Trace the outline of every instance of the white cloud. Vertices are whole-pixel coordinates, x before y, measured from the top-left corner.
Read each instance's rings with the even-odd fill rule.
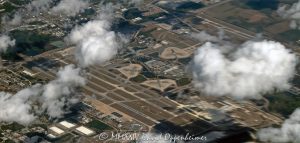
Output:
[[[57,74],[57,79],[54,80],[45,85],[35,85],[31,87],[24,89],[13,95],[5,92],[0,92],[0,121],[9,122],[17,122],[24,125],[27,125],[31,123],[36,119],[38,115],[45,113],[53,118],[60,118],[70,106],[78,101],[75,90],[76,87],[85,85],[85,80],[80,74],[80,69],[75,67],[74,65],[69,65],[59,70]]]
[[[300,142],[300,108],[299,108],[294,111],[294,113],[288,118],[290,119],[286,119],[280,128],[276,128],[272,127],[259,130],[257,134],[258,138],[262,141],[267,142],[282,143],[286,143],[291,142],[296,143]]]
[[[51,117],[60,117],[65,113],[64,108],[67,107],[77,101],[74,90],[75,87],[82,86],[85,84],[85,79],[81,76],[80,75],[80,69],[75,67],[74,65],[68,65],[60,70],[57,74],[57,79],[50,82],[44,86],[44,90],[41,99],[42,107],[43,111],[46,110],[48,115]]]
[[[9,46],[10,47],[15,46],[15,40],[10,38],[10,37],[6,35],[2,35],[1,37],[0,35],[0,53],[5,52]]]
[[[113,58],[117,53],[120,46],[121,48],[122,41],[118,39],[118,34],[110,30],[111,23],[113,16],[113,11],[114,7],[110,4],[103,6],[99,15],[97,19],[90,21],[84,25],[75,27],[71,32],[68,38],[69,42],[76,45],[76,52],[75,56],[80,65],[85,67],[96,64],[102,64],[107,61]]]
[[[15,26],[20,25],[22,21],[22,17],[21,14],[18,13],[14,14],[12,18],[8,17],[10,16],[5,15],[1,18],[1,22],[4,27],[11,26]]]
[[[213,36],[209,34],[205,31],[202,31],[198,33],[192,33],[191,36],[196,39],[200,40],[201,42],[205,42],[209,41],[212,42],[216,42],[220,40],[218,37],[214,36]]]
[[[54,0],[35,0],[33,1],[25,7],[32,12],[31,13],[31,14],[34,13],[36,14],[47,10],[49,9],[53,1]]]
[[[300,24],[300,0],[299,1],[295,3],[289,8],[287,8],[287,5],[282,6],[278,8],[277,13],[284,18],[290,19],[291,20],[290,27],[294,29],[300,28],[299,26]]]
[[[31,107],[32,101],[29,99],[33,97],[33,96],[37,96],[41,91],[41,85],[35,85],[35,86],[25,89],[24,89],[20,91],[14,95],[8,93],[2,92],[0,92],[0,121],[7,122],[18,122],[18,123],[26,125],[30,123],[36,119],[36,117],[33,111],[32,110],[32,105]]]
[[[132,4],[136,6],[140,6],[144,1],[145,0],[125,0],[123,1],[130,3],[128,4]]]
[[[94,20],[96,21],[91,21],[86,24],[82,26],[77,27],[71,32],[70,37],[71,42],[77,45],[76,48],[76,58],[82,66],[87,66],[95,64],[101,64],[109,60],[114,57],[117,53],[118,48],[119,46],[117,40],[117,38],[115,32],[111,31],[109,31],[109,24],[107,21],[99,20]]]
[[[59,4],[51,9],[52,12],[56,14],[64,14],[70,16],[74,16],[81,12],[89,6],[89,2],[88,1],[80,0],[61,0]]]
[[[195,54],[193,61],[193,68],[194,86],[209,95],[220,96],[228,95],[238,99],[251,98],[260,98],[262,94],[272,92],[276,89],[281,90],[285,90],[289,88],[289,84],[288,82],[293,76],[295,72],[295,68],[297,61],[296,56],[293,54],[281,44],[277,42],[264,40],[265,41],[249,41],[236,48],[236,51],[226,52],[228,51],[223,49],[228,47],[217,44],[213,44],[209,42],[200,47]]]

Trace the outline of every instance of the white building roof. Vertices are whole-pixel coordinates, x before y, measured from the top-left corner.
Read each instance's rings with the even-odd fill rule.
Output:
[[[65,132],[61,129],[55,126],[52,127],[50,127],[50,131],[51,130],[56,133],[59,134],[61,134]]]
[[[32,71],[27,69],[22,72],[30,76],[35,76],[37,74]]]
[[[71,128],[76,126],[76,125],[66,121],[63,121],[59,123],[61,125],[67,128]]]
[[[56,138],[56,136],[52,134],[48,134],[47,136],[51,138]]]
[[[76,130],[86,135],[90,135],[94,133],[95,132],[83,126],[79,126],[81,127],[76,128]]]

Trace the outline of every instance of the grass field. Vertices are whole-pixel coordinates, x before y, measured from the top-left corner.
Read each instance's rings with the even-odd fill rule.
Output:
[[[300,107],[300,96],[298,95],[294,95],[287,92],[282,92],[273,95],[269,95],[265,97],[270,101],[269,110],[272,112],[278,113],[285,117],[288,117],[296,108]]]
[[[90,122],[86,124],[86,126],[92,129],[93,129],[97,132],[101,132],[107,130],[111,130],[112,128],[106,124],[98,120],[95,119]]]
[[[6,2],[2,5],[0,5],[0,9],[5,9],[5,12],[10,12],[14,11],[17,7],[14,6],[9,3]]]
[[[49,50],[54,47],[49,47],[49,43],[52,41],[56,41],[57,39],[54,37],[50,35],[46,35],[38,34],[37,32],[27,31],[23,31],[15,30],[10,33],[10,36],[15,38],[16,40],[16,48],[14,48],[15,52],[12,53],[22,53],[29,56],[34,56],[43,52]]]
[[[299,37],[300,33],[300,30],[296,30],[292,29],[290,30],[289,30],[279,34],[279,36],[280,36],[285,39],[289,41],[294,42],[298,40],[300,40],[300,35]]]
[[[188,84],[192,82],[191,81],[189,78],[182,78],[176,81],[176,82],[178,86],[183,86]]]
[[[23,129],[24,127],[24,126],[14,122],[15,123],[13,123],[6,125],[1,126],[1,130],[8,130],[8,129],[13,131],[17,131]]]
[[[233,0],[233,1],[225,3],[221,5],[212,8],[208,10],[207,14],[211,16],[232,24],[246,29],[253,32],[258,33],[264,32],[280,41],[295,43],[298,40],[300,32],[299,30],[291,30],[290,23],[288,19],[284,19],[277,14],[277,10],[281,4],[291,4],[298,1],[296,0]]]
[[[22,5],[30,3],[30,0],[8,0],[11,2],[18,5]]]
[[[143,75],[139,75],[135,77],[130,79],[132,81],[136,82],[141,83],[147,80]]]
[[[58,141],[55,142],[57,143],[64,143],[68,141],[69,141],[75,137],[75,136],[69,133],[66,134],[61,137],[60,137]]]

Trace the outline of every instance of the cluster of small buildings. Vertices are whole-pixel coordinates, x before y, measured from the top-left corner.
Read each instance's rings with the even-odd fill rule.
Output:
[[[6,4],[6,0],[0,0],[0,6],[2,6],[5,2]],[[4,12],[6,10],[4,9],[0,9],[0,12]]]
[[[32,84],[31,83],[28,79],[27,79],[23,77],[17,73],[13,71],[6,69],[4,70],[0,70],[0,74],[1,78],[0,82],[1,84],[0,89],[2,89],[2,91],[19,91],[17,90],[22,89]]]
[[[77,125],[77,124],[66,121],[62,121],[55,125],[50,127],[47,136],[50,138],[54,139],[63,135],[69,132],[75,131],[76,132],[82,135],[86,136],[90,136],[95,134],[95,131],[86,127],[82,125]]]
[[[142,13],[142,16],[146,17],[149,16],[161,13],[162,12],[163,12],[160,8],[155,6],[151,6],[152,7],[148,7],[146,10],[146,12]]]
[[[19,131],[13,131],[10,129],[3,130],[2,128],[3,133],[2,131],[0,137],[1,142],[5,142],[9,140],[16,142],[24,142],[29,139],[29,137],[25,135],[29,133],[42,134],[46,133],[46,130],[44,128],[40,127],[34,127],[32,128],[24,128]]]
[[[145,64],[150,71],[154,71],[152,72],[162,75],[160,76],[168,77],[174,79],[182,78],[185,74],[184,70],[177,65],[176,65],[169,63],[157,60],[151,60],[146,62],[145,63]]]
[[[261,110],[252,103],[248,102],[239,103],[231,99],[226,97],[222,99],[218,99],[218,97],[208,97],[196,96],[192,96],[183,100],[177,100],[185,105],[183,106],[192,110],[191,112],[198,115],[202,117],[206,120],[212,122],[218,123],[218,122],[222,124],[224,121],[229,120],[233,123],[238,125],[252,128],[256,129],[257,128],[262,128],[263,126],[274,125],[279,124],[283,120],[275,115],[274,115]]]
[[[289,92],[296,95],[300,95],[300,88],[295,86],[291,86],[291,88],[287,91]]]
[[[154,38],[150,37],[146,37],[145,35],[138,35],[135,39],[138,46],[141,47],[153,47],[154,46],[156,42],[155,42]]]

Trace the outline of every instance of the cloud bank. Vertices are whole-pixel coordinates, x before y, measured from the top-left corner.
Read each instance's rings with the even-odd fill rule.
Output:
[[[249,41],[236,48],[236,50],[229,52],[225,49],[229,47],[218,44],[215,44],[208,42],[199,48],[195,54],[193,61],[193,79],[195,87],[208,95],[221,96],[228,95],[237,99],[253,98],[255,99],[260,98],[262,94],[273,92],[275,89],[280,90],[285,90],[289,88],[289,84],[288,81],[294,76],[297,60],[296,56],[293,54],[281,44],[277,42],[264,40],[265,41]]]
[[[290,119],[286,119],[282,125],[281,128],[274,128],[272,127],[259,130],[257,134],[258,138],[262,141],[267,142],[286,143],[291,142],[297,143],[300,142],[300,108],[299,108],[294,111],[294,113],[288,118]]]
[[[107,61],[113,58],[117,54],[118,50],[122,43],[118,38],[118,34],[110,30],[111,23],[112,17],[112,5],[105,5],[102,9],[100,15],[94,20],[90,21],[84,25],[75,27],[71,32],[68,38],[69,42],[76,45],[76,52],[75,56],[77,60],[81,66],[86,67],[95,64],[102,64]]]
[[[10,47],[15,46],[15,40],[10,38],[10,37],[6,35],[2,35],[1,37],[0,35],[0,53],[5,52],[6,52],[7,48]]]
[[[209,34],[205,31],[202,31],[198,33],[192,33],[191,35],[192,37],[197,39],[201,41],[202,42],[208,42],[206,41],[214,42],[219,41],[219,38],[215,36],[213,36]]]
[[[10,18],[9,16],[5,15],[1,18],[1,23],[4,27],[11,26],[15,26],[20,25],[22,21],[22,17],[21,14],[17,13],[16,13]]]
[[[129,4],[132,4],[136,6],[140,6],[144,1],[145,0],[123,0]]]
[[[300,29],[299,24],[300,26],[300,0],[299,1],[295,3],[289,8],[287,8],[287,5],[282,6],[278,8],[277,12],[280,16],[284,18],[291,19],[290,27],[294,29]]]
[[[73,65],[68,65],[57,72],[57,79],[50,82],[44,86],[44,90],[42,95],[40,99],[40,101],[42,104],[42,110],[47,112],[47,114],[51,117],[57,118],[62,116],[65,113],[64,108],[77,102],[74,89],[75,87],[79,87],[85,85],[85,80],[80,74],[80,68],[75,68],[75,66]]]
[[[85,80],[80,74],[80,69],[75,67],[74,65],[69,65],[59,70],[57,74],[57,79],[54,80],[45,85],[35,85],[31,87],[22,90],[13,95],[9,93],[0,92],[0,121],[9,122],[16,122],[25,125],[32,123],[36,119],[38,115],[45,113],[50,117],[54,118],[58,118],[62,116],[65,112],[68,107],[78,101],[75,95],[75,87],[81,86],[85,84]]]
[[[88,1],[78,0],[61,0],[59,4],[51,9],[52,12],[56,14],[62,14],[70,16],[74,16],[81,12],[89,6],[89,2]]]
[[[218,42],[223,40],[223,38],[227,37],[224,35],[224,31],[222,30],[221,29],[218,33],[218,37],[216,36],[211,35],[206,32],[207,31],[202,31],[197,33],[193,33],[192,32],[191,37],[199,40],[202,42]]]
[[[27,8],[27,9],[31,11],[32,14],[34,12],[36,14],[41,13],[39,12],[45,11],[49,9],[53,1],[54,0],[35,0],[33,1],[25,7]]]
[[[116,36],[115,32],[111,31],[109,31],[109,23],[105,21],[99,20],[94,20],[96,21],[91,21],[86,24],[82,26],[76,27],[71,33],[70,38],[71,42],[76,44],[76,58],[82,66],[87,66],[92,65],[97,63],[100,64],[104,63],[104,62],[109,60],[117,54],[117,51],[119,46],[117,41],[116,40]]]
[[[35,86],[25,89],[24,89],[20,91],[14,95],[8,93],[2,92],[0,92],[0,121],[9,122],[18,122],[18,123],[26,125],[30,123],[36,119],[36,117],[32,110],[32,108],[31,104],[33,104],[33,100],[29,100],[34,96],[35,97],[39,95],[41,91],[41,85],[35,85]]]

